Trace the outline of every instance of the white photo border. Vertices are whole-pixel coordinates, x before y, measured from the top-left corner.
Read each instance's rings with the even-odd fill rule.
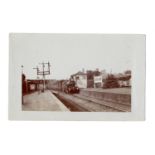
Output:
[[[135,37],[135,41],[133,55],[133,59],[134,61],[132,71],[132,104],[131,102],[132,111],[130,112],[67,112],[33,111],[22,111],[21,104],[21,78],[21,64],[16,64],[16,60],[21,58],[18,58],[18,53],[15,52],[13,47],[13,43],[14,35],[19,34],[17,33],[11,33],[9,36],[9,120],[27,120],[50,121],[144,121],[145,119],[145,75],[146,61],[145,63],[146,55],[146,35],[142,34],[118,34],[121,35],[132,35]],[[19,66],[18,70],[15,66]],[[119,35],[117,34],[109,34],[112,35]]]

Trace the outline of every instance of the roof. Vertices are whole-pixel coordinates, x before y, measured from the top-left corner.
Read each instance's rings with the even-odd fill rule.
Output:
[[[85,73],[80,71],[76,73],[71,76],[82,75],[88,75]]]

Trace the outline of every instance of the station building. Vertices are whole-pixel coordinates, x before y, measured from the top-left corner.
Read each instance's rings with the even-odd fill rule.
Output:
[[[72,75],[71,74],[71,78],[75,81],[77,86],[80,88],[87,88],[87,74],[83,72],[80,71],[76,73]]]

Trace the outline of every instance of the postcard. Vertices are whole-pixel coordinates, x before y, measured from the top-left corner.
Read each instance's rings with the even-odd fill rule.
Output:
[[[11,33],[9,36],[9,63],[10,61],[9,70],[9,120],[42,120],[65,121],[141,121],[145,120],[145,66],[146,36],[142,34],[69,34],[32,33]]]

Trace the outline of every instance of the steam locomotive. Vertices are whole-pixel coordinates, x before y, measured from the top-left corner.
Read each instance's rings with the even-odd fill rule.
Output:
[[[61,91],[67,93],[68,94],[79,93],[80,91],[79,87],[77,86],[75,81],[71,80],[61,80],[57,81],[58,80],[51,82],[48,83],[48,89],[52,89],[57,91]]]
[[[67,93],[71,94],[75,93],[79,93],[80,90],[76,85],[75,81],[69,81],[65,84],[64,88],[64,92]]]

